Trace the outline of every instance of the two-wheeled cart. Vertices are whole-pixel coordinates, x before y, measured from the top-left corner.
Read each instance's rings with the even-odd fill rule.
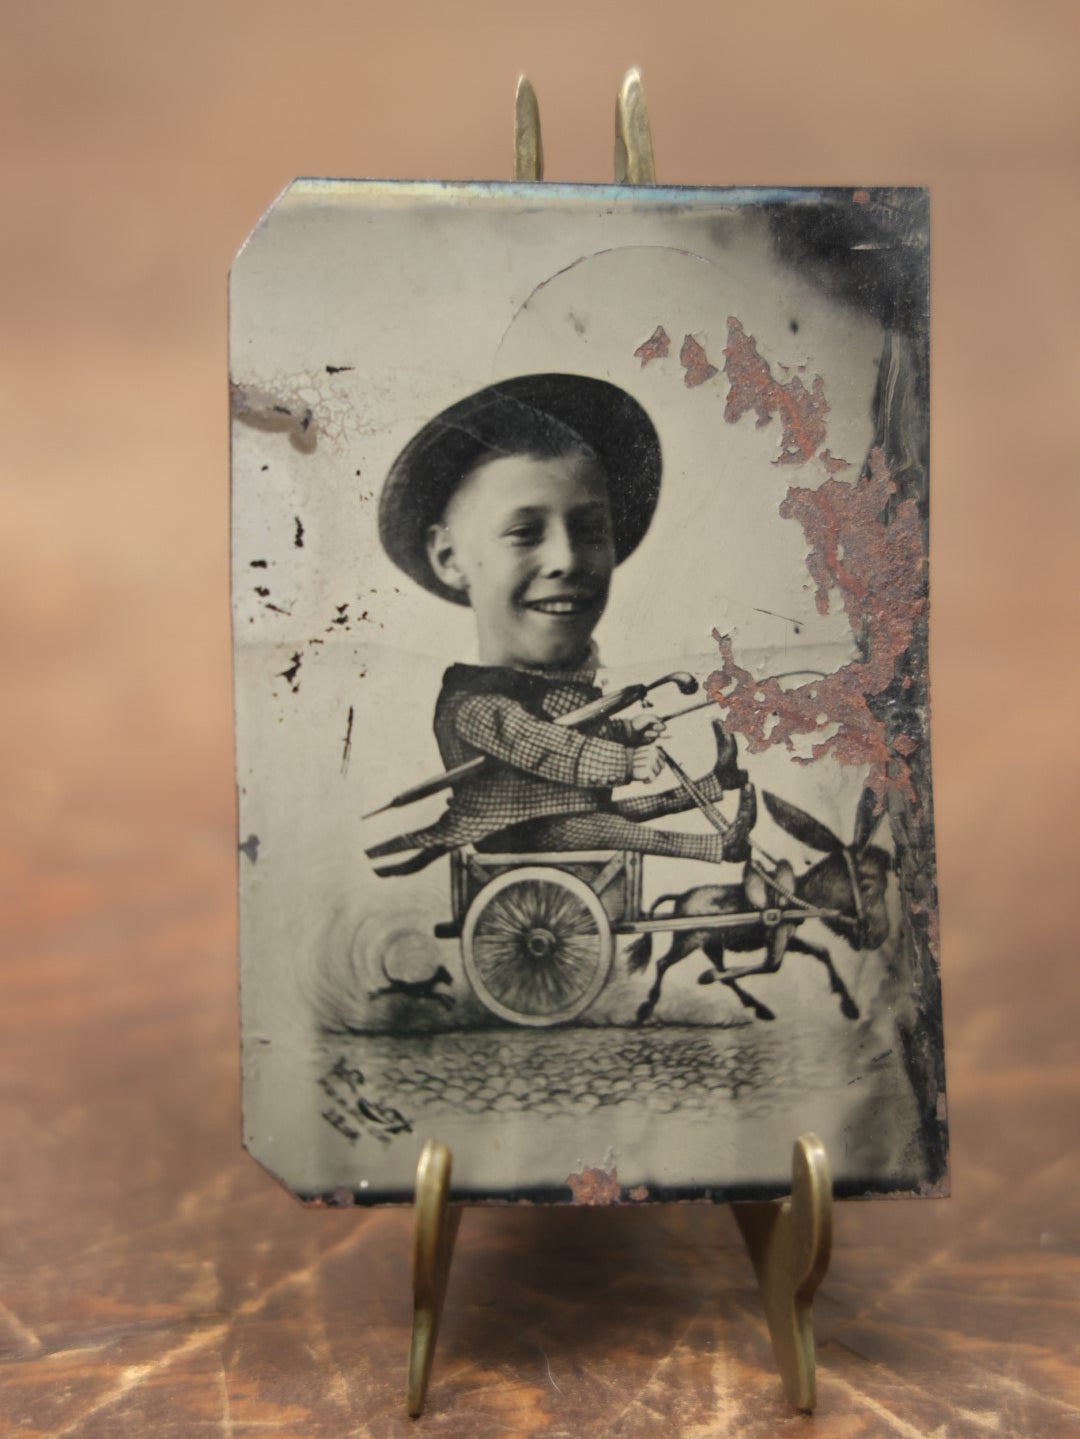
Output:
[[[615,938],[661,932],[732,929],[762,923],[784,943],[783,928],[818,914],[811,906],[786,907],[768,906],[733,914],[652,917],[642,908],[642,853],[594,850],[527,853],[488,853],[466,846],[451,853],[452,920],[436,925],[437,938],[460,938],[465,973],[478,998],[489,1011],[512,1023],[540,1028],[575,1020],[589,1009],[607,982],[614,958]],[[762,884],[759,897],[769,898]]]

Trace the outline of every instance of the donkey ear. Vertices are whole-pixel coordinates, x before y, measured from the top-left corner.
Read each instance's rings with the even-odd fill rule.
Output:
[[[784,830],[809,847],[829,853],[841,851],[846,846],[826,826],[804,811],[764,790],[763,797],[766,807],[773,818]]]
[[[852,847],[857,850],[866,846],[884,815],[884,805],[879,810],[877,796],[869,786],[861,794],[856,814]]]

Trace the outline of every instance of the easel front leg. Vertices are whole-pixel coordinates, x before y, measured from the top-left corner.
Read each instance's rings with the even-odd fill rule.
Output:
[[[793,1152],[792,1192],[789,1200],[735,1204],[734,1212],[755,1269],[778,1368],[788,1400],[799,1410],[810,1412],[816,1405],[815,1356],[812,1310],[813,1295],[828,1269],[832,1235],[832,1182],[827,1153],[821,1140],[809,1133],[798,1139]]]
[[[451,1259],[462,1212],[460,1207],[450,1208],[448,1201],[452,1159],[449,1148],[440,1142],[428,1140],[424,1146],[417,1166],[413,1247],[413,1274],[414,1308],[407,1383],[407,1408],[410,1416],[418,1417],[423,1410],[433,1359]]]

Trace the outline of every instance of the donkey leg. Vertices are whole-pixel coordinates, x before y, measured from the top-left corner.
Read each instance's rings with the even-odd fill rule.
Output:
[[[736,979],[724,975],[723,980],[739,999],[744,1006],[749,1008],[753,1011],[756,1018],[765,1021],[775,1020],[775,1014],[770,1008],[743,989]]]
[[[703,952],[713,965],[712,969],[707,970],[700,974],[697,981],[700,986],[714,983],[723,977],[725,949],[722,942],[714,935],[701,946]]]
[[[748,977],[760,974],[774,973],[779,970],[783,956],[775,956],[769,955],[760,965],[747,965],[725,970],[720,978],[727,984]]]
[[[675,937],[667,954],[660,958],[657,962],[655,979],[645,1000],[640,1004],[636,1014],[635,1023],[640,1026],[650,1017],[660,998],[663,980],[666,972],[698,946],[698,941],[694,934],[690,932]]]
[[[741,969],[737,971],[726,971],[724,964],[725,951],[722,943],[714,938],[701,947],[713,963],[714,970],[705,972],[699,976],[698,984],[720,982],[725,983],[739,999],[743,1006],[751,1009],[757,1018],[764,1020],[775,1020],[774,1012],[740,986],[737,981],[737,975],[743,973]]]
[[[725,971],[720,977],[723,983],[727,983],[744,1005],[752,1009],[757,1017],[764,1020],[775,1020],[774,1012],[742,988],[739,981],[745,978],[761,974],[769,974],[778,971],[783,961],[786,945],[776,946],[770,939],[764,960],[759,965],[746,965]]]
[[[795,936],[790,939],[788,946],[789,950],[809,955],[824,964],[828,972],[830,980],[830,991],[839,996],[842,1015],[850,1019],[859,1019],[860,1012],[836,968],[830,954],[827,949]]]

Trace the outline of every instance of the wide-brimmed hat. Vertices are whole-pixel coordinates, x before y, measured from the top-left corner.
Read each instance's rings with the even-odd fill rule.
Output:
[[[634,551],[648,528],[658,500],[662,455],[656,430],[642,406],[625,391],[609,382],[579,375],[550,373],[519,376],[495,383],[455,403],[426,424],[397,457],[384,484],[379,507],[379,535],[386,552],[399,567],[425,589],[455,603],[468,604],[467,596],[441,583],[429,565],[426,546],[429,528],[440,521],[452,494],[464,476],[486,459],[509,454],[530,454],[545,458],[581,450],[592,452],[607,475],[616,564]]]

